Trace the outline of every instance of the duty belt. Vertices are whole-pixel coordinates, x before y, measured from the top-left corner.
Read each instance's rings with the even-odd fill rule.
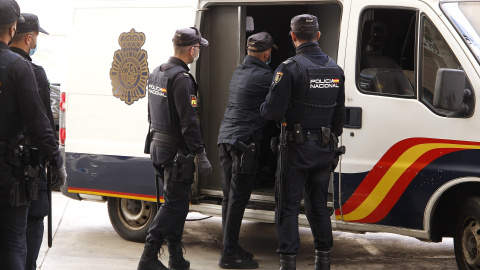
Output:
[[[183,138],[179,138],[169,135],[166,134],[162,132],[158,131],[155,130],[152,137],[152,140],[161,142],[172,145],[173,146],[176,148],[185,148],[186,146],[186,144]]]
[[[320,132],[313,132],[307,131],[309,132],[303,132],[302,137],[303,135],[303,140],[308,141],[316,140],[320,140],[322,139],[322,135],[321,137]],[[296,141],[295,137],[295,133],[292,131],[287,131],[287,141],[290,142],[294,142]]]

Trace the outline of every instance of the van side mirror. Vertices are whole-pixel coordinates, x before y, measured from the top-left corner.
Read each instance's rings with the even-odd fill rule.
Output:
[[[463,70],[454,69],[440,68],[437,72],[435,86],[433,101],[433,106],[437,109],[446,110],[456,112],[462,111],[462,106],[464,98],[465,90],[465,82],[466,76]]]

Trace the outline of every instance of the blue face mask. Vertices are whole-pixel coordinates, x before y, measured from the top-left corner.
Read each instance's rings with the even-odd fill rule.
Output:
[[[270,53],[269,57],[265,63],[267,64],[265,65],[269,65],[269,64],[271,61],[271,55]]]
[[[36,45],[35,48],[31,49],[33,48],[30,48],[29,44],[28,46],[30,50],[29,55],[30,56],[34,56],[32,55],[36,52],[38,45],[37,41],[32,35],[32,38],[36,41]]]

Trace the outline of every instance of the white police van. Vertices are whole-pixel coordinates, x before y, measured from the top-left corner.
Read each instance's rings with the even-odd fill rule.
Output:
[[[171,39],[176,28],[195,25],[210,43],[209,47],[202,50],[200,59],[190,68],[200,85],[198,99],[200,120],[208,156],[213,166],[213,174],[208,176],[197,175],[192,190],[191,209],[207,214],[220,215],[222,194],[217,142],[218,129],[227,103],[229,82],[234,69],[244,58],[246,39],[252,33],[268,31],[280,49],[273,52],[271,67],[275,68],[295,52],[288,35],[290,19],[295,15],[309,13],[318,17],[322,35],[319,42],[323,51],[336,60],[345,71],[347,122],[341,141],[347,149],[332,179],[330,205],[332,212],[332,224],[335,229],[363,232],[390,232],[414,237],[427,241],[439,242],[444,237],[454,237],[456,259],[460,269],[478,269],[480,265],[480,115],[476,110],[477,94],[480,88],[480,1],[422,0],[333,0],[323,1],[223,0],[177,1],[173,2],[144,0],[140,1],[80,1],[76,7],[71,34],[70,53],[66,82],[62,84],[60,133],[67,166],[68,180],[63,194],[76,199],[108,201],[109,214],[114,228],[125,239],[143,242],[148,226],[156,213],[154,172],[148,156],[142,152],[148,126],[145,84],[149,73],[173,54]],[[273,194],[275,158],[268,149],[268,139],[279,131],[274,123],[269,123],[265,129],[265,143],[257,182],[245,215],[247,219],[272,222],[274,218],[274,201]],[[299,222],[308,225],[303,215]]]

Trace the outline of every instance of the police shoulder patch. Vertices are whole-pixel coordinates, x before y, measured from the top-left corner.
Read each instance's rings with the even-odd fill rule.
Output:
[[[282,78],[283,74],[282,72],[277,72],[274,79],[274,83],[276,83],[280,82],[281,78]]]
[[[196,108],[197,106],[197,97],[195,95],[191,95],[191,103],[192,107]]]

